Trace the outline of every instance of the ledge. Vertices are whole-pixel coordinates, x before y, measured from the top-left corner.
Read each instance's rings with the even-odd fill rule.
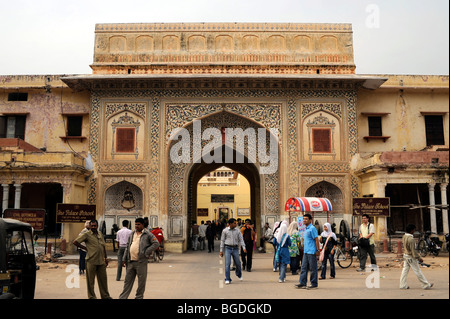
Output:
[[[384,143],[385,142],[387,142],[385,141],[391,137],[389,136],[365,136],[363,137],[368,143],[371,140],[377,140],[382,139]]]
[[[87,139],[86,137],[82,136],[60,136],[61,139],[65,141],[63,142],[67,142],[67,140],[79,139],[81,143],[83,140]]]

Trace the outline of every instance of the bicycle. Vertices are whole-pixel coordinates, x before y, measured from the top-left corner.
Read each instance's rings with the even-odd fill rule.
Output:
[[[335,254],[336,258],[335,258],[338,264],[341,268],[345,269],[351,266],[353,262],[353,257],[355,257],[359,260],[359,253],[358,238],[355,236],[351,238],[350,242],[352,247],[350,248],[345,248],[345,240],[342,240],[344,241],[338,243]],[[341,248],[342,246],[343,250]]]

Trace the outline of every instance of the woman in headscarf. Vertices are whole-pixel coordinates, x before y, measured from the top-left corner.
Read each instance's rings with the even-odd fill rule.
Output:
[[[277,247],[277,250],[275,258],[278,263],[279,261],[280,269],[279,283],[285,282],[286,272],[287,266],[290,262],[290,258],[289,247],[291,244],[290,236],[287,233],[287,222],[285,223],[283,222],[277,235],[275,239]]]
[[[299,235],[298,228],[298,223],[299,222],[295,221],[289,225],[287,232],[290,237],[291,243],[290,248],[289,246],[290,258],[290,268],[293,275],[297,275],[300,267],[300,258],[299,260],[300,254],[299,248],[298,246],[301,240],[300,233]]]
[[[331,225],[329,223],[325,223],[323,227],[323,231],[321,234],[321,238],[323,245],[323,249],[325,249],[324,258],[322,264],[322,268],[321,275],[319,279],[325,279],[326,277],[327,260],[331,261],[330,262],[330,279],[335,279],[335,267],[334,258],[335,250],[337,242],[337,237],[332,231]],[[327,241],[328,238],[328,243]]]
[[[277,250],[276,239],[276,237],[279,231],[281,222],[278,222],[278,221],[274,223],[274,227],[272,243],[274,248],[273,266],[273,272],[276,272],[278,268],[278,264],[275,258]]]

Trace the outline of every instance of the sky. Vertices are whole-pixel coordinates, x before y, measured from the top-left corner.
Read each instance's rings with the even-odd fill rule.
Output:
[[[449,75],[449,0],[259,0],[106,0],[0,0],[0,75],[75,74],[92,74],[90,66],[93,62],[95,27],[97,23],[211,22],[337,23],[352,23],[356,74],[394,74]]]

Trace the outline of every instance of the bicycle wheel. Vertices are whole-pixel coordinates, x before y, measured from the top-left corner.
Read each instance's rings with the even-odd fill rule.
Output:
[[[346,268],[350,267],[353,261],[353,257],[351,253],[348,251],[343,252],[340,250],[337,251],[336,258],[337,262],[340,267],[345,269]]]
[[[427,249],[427,245],[425,241],[423,240],[424,239],[420,240],[418,244],[417,249],[421,257],[426,257],[428,253]]]

